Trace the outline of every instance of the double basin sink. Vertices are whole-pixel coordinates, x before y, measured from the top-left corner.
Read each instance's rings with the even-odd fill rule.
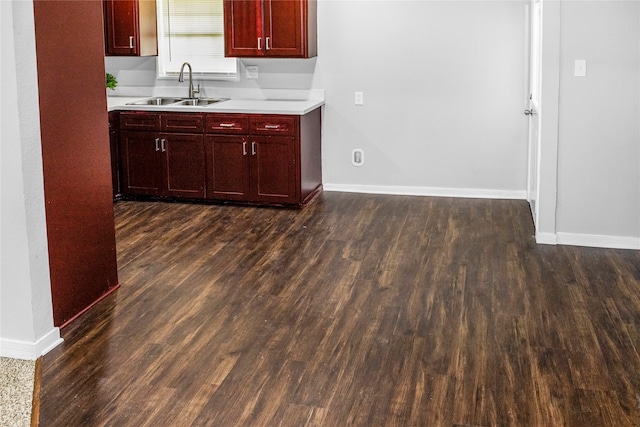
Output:
[[[188,98],[166,97],[155,97],[146,99],[128,103],[125,105],[136,105],[159,106],[206,106],[227,100],[229,98]]]

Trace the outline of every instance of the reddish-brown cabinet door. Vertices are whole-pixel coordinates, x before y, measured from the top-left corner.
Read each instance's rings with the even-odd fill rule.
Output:
[[[296,167],[296,139],[292,137],[253,137],[250,144],[251,162],[251,200],[257,202],[268,202],[274,204],[289,204],[299,202],[298,192],[298,184],[299,178]]]
[[[304,57],[305,53],[305,35],[304,31],[305,27],[303,12],[303,6],[304,1],[296,0],[264,0],[264,12],[265,56],[282,57]]]
[[[245,201],[249,200],[250,186],[249,168],[250,154],[250,145],[246,137],[231,135],[206,135],[207,160],[209,167],[207,171],[207,199],[228,200]]]
[[[157,56],[157,23],[156,4],[155,0],[104,0],[104,17],[105,49],[106,55],[123,56]]]
[[[130,195],[162,195],[162,188],[160,168],[162,167],[161,146],[160,136],[156,133],[150,132],[131,132],[125,131],[120,133],[120,152],[122,180],[122,193]]]
[[[163,166],[165,195],[173,197],[198,198],[203,198],[205,193],[205,162],[203,138],[203,134],[191,134],[171,133],[169,134],[160,134],[160,148],[164,156],[165,163]]]
[[[264,42],[265,44],[262,27],[262,4],[261,0],[224,0],[225,50],[225,56],[230,57],[250,57],[263,56]]]
[[[224,0],[225,38],[225,57],[273,57],[306,58],[317,56],[317,31],[316,4],[315,0]]]
[[[106,54],[111,55],[138,55],[138,47],[137,36],[139,32],[138,25],[138,9],[137,0],[104,0],[105,22]]]

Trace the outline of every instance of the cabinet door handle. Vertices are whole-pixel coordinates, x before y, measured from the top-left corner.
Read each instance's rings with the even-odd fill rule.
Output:
[[[133,36],[129,36],[129,46],[132,50],[134,47],[133,41],[134,37]]]
[[[256,49],[261,50],[262,50],[261,45],[261,37],[258,37],[258,48]]]
[[[247,154],[247,143],[245,140],[243,143],[243,156],[246,156]]]
[[[159,138],[155,138],[155,150],[156,152],[160,151],[159,142]]]
[[[162,152],[166,152],[166,148],[165,143],[166,145],[166,141],[163,137],[161,140],[161,148]]]
[[[270,50],[270,37],[266,37],[265,45],[266,49],[266,50]]]
[[[251,146],[252,148],[252,155],[256,155],[256,142],[254,141]]]
[[[233,123],[220,123],[219,126],[225,128],[234,128],[235,126],[235,124]]]
[[[266,129],[280,129],[280,125],[268,125],[268,124],[263,127]]]

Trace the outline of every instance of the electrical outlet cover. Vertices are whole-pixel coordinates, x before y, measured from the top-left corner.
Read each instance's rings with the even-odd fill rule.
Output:
[[[364,153],[362,149],[353,149],[352,152],[351,160],[353,165],[357,167],[363,166],[364,162]]]
[[[258,70],[258,66],[246,66],[246,75],[247,79],[257,79],[259,74]]]

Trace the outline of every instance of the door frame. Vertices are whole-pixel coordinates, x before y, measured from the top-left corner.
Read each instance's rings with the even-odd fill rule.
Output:
[[[531,0],[527,6],[528,36],[528,96],[525,113],[528,117],[528,146],[527,169],[527,200],[530,206],[535,229],[539,229],[539,214],[540,184],[541,132],[542,110],[541,108],[542,60],[543,0]]]

